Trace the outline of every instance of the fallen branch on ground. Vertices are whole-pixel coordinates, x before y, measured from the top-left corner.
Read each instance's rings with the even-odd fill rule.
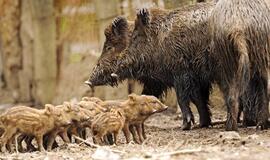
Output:
[[[77,136],[75,136],[73,135],[74,138],[84,143],[88,146],[92,147],[93,148],[98,148],[102,146],[100,146],[95,144],[81,138]],[[117,153],[125,154],[127,152],[112,149],[108,148],[106,148],[107,150]]]
[[[219,125],[224,124],[226,124],[226,120],[222,120],[224,121],[216,121],[211,123],[211,126]],[[201,128],[199,124],[196,125],[195,124],[193,128],[196,129]],[[237,123],[242,123],[242,120],[241,120]]]
[[[196,149],[187,149],[176,151],[164,153],[152,155],[155,157],[172,156],[180,154],[190,154],[200,152],[202,152],[202,149],[200,148]]]

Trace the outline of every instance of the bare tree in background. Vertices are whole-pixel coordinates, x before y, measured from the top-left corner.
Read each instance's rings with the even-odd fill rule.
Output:
[[[41,104],[51,102],[55,95],[56,84],[57,72],[57,67],[56,60],[57,62],[56,51],[56,22],[54,12],[54,0],[32,0],[31,2],[32,6],[32,10],[34,34],[34,52],[33,56],[34,62],[34,94],[36,103]]]
[[[1,11],[0,22],[1,53],[2,64],[3,68],[4,89],[5,89],[12,93],[13,103],[20,102],[30,102],[38,104],[50,103],[54,97],[56,81],[56,29],[53,0],[0,0]]]
[[[13,1],[6,0],[2,0],[1,3],[1,9],[0,26],[0,30],[2,46],[2,56],[4,84],[5,87],[12,92],[12,96],[15,101],[19,101],[21,100],[20,95],[19,72],[22,67],[22,58],[20,53],[21,51],[21,45],[19,36],[20,20],[20,0],[11,0]]]

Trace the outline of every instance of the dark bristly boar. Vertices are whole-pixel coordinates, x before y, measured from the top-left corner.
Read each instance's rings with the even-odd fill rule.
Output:
[[[120,54],[116,71],[111,76],[118,77],[119,81],[126,79],[135,79],[139,77],[147,76],[162,82],[165,84],[169,84],[175,88],[179,105],[182,112],[183,120],[183,124],[182,128],[185,130],[191,129],[191,123],[194,122],[194,117],[189,106],[191,101],[195,104],[198,110],[200,117],[200,127],[208,127],[211,123],[211,115],[208,104],[210,91],[213,80],[212,71],[215,66],[213,61],[209,55],[209,50],[210,38],[208,28],[208,19],[215,4],[209,3],[201,3],[189,6],[170,11],[158,9],[142,9],[137,13],[137,17],[135,21],[135,26],[129,46],[125,51]]]
[[[132,31],[134,28],[134,22],[130,22],[125,18],[120,16],[115,18],[111,24],[107,27],[104,32],[106,39],[104,43],[102,53],[96,65],[93,70],[89,80],[84,82],[92,87],[94,86],[105,85],[111,85],[113,86],[117,84],[117,79],[110,76],[115,70],[117,64],[117,60],[121,52],[128,46],[131,36]],[[157,97],[161,97],[168,89],[172,87],[172,84],[166,84],[165,82],[154,79],[150,76],[143,76],[135,79],[144,86],[143,89],[142,94],[149,95],[153,95]]]
[[[63,126],[70,125],[71,122],[68,119],[65,114],[64,114],[57,108],[51,105],[47,104],[46,106],[45,104],[45,109],[37,110],[39,109],[29,108],[31,107],[20,106],[12,108],[13,111],[11,112],[8,111],[2,115],[0,120],[1,122],[4,126],[4,132],[2,136],[1,137],[1,148],[2,152],[6,152],[6,148],[7,142],[14,138],[14,135],[18,133],[18,132],[26,135],[33,136],[36,138],[38,145],[39,150],[41,151],[45,151],[44,147],[43,146],[43,136],[54,129]]]
[[[212,50],[213,56],[219,58],[219,72],[217,72],[218,82],[224,95],[227,107],[227,117],[226,130],[237,130],[238,99],[240,95],[245,95],[240,100],[243,106],[244,118],[244,123],[253,123],[255,118],[255,124],[263,129],[267,127],[267,120],[269,116],[267,88],[269,61],[270,33],[270,13],[268,5],[270,0],[219,0],[214,10],[213,10],[210,22],[210,28],[212,39]]]
[[[133,29],[133,23],[129,22],[125,19],[122,17],[118,17],[107,27],[106,27],[104,32],[106,39],[104,43],[102,52],[100,57],[98,60],[97,64],[94,68],[92,73],[89,79],[86,83],[91,86],[107,85],[108,84],[113,86],[117,84],[117,79],[114,78],[110,76],[117,64],[117,56],[125,49],[129,42],[131,30]]]

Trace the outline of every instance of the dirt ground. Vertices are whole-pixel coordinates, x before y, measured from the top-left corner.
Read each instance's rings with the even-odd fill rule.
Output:
[[[80,144],[64,144],[54,150],[55,151],[42,153],[38,152],[26,153],[0,154],[0,159],[31,159],[60,160],[65,159],[69,160],[82,159],[80,160],[93,159],[115,160],[122,159],[129,159],[133,160],[138,159],[158,159],[162,160],[171,159],[196,159],[200,160],[207,159],[211,160],[228,159],[270,159],[270,130],[258,131],[254,128],[240,128],[238,133],[236,132],[224,132],[224,125],[216,125],[208,129],[202,129],[194,128],[190,131],[183,131],[180,129],[181,125],[181,118],[177,113],[165,112],[154,115],[147,120],[146,125],[147,138],[141,145],[132,143],[128,144],[124,144],[124,138],[121,134],[121,144],[118,146],[104,146],[97,148],[93,148],[82,143]],[[213,121],[221,121],[226,118],[224,109],[215,109],[213,112]],[[198,116],[196,113],[195,117],[198,122]],[[91,138],[87,139],[91,142]]]

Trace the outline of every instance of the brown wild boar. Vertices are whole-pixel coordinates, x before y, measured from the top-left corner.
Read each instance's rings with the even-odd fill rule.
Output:
[[[155,113],[161,112],[167,109],[169,107],[162,103],[154,96],[149,96],[143,95],[139,96],[135,94],[130,94],[128,99],[129,100],[122,104],[122,106],[126,117],[126,121],[125,124],[130,127],[129,128],[131,132],[135,132],[134,127],[136,128],[137,133],[139,137],[139,142],[137,139],[136,142],[141,143],[142,143],[143,139],[146,139],[146,136],[144,128],[144,121],[150,116]],[[130,135],[126,135],[128,140]],[[125,133],[129,134],[129,131]]]
[[[32,136],[34,136],[37,141],[39,150],[41,151],[45,151],[44,147],[43,146],[43,136],[54,129],[63,126],[69,125],[72,123],[71,122],[61,110],[49,104],[46,104],[44,109],[41,109],[41,110],[23,106],[14,107],[11,112],[8,111],[2,115],[0,121],[4,126],[4,132],[2,136],[1,137],[1,148],[2,152],[7,152],[6,148],[7,142],[11,140],[14,136],[15,134],[20,133]]]
[[[49,152],[52,148],[56,148],[58,145],[55,140],[55,137],[58,135],[62,138],[65,143],[69,143],[71,141],[70,140],[67,134],[67,130],[71,127],[72,124],[77,123],[81,123],[85,121],[88,121],[89,117],[89,111],[82,108],[75,104],[72,104],[68,102],[64,102],[63,105],[61,105],[55,106],[58,108],[63,112],[72,123],[70,126],[62,126],[55,129],[45,135],[43,139],[44,146]],[[27,151],[34,151],[35,149],[32,144],[32,139],[35,137],[31,136],[27,136],[23,135],[23,137],[18,139],[19,147],[19,148],[23,148],[21,144],[24,139],[27,145]]]
[[[101,113],[94,118],[93,122],[91,127],[92,131],[94,137],[93,138],[94,142],[98,144],[104,144],[104,137],[108,134],[113,134],[114,136],[114,142],[117,146],[118,142],[118,135],[123,128],[125,123],[125,117],[123,114],[123,109],[122,111],[119,107],[118,109],[112,109],[108,112]]]
[[[269,65],[270,27],[270,17],[269,0],[219,0],[216,5],[211,14],[210,21],[210,35],[212,38],[211,48],[213,56],[218,58],[219,62],[217,76],[219,78],[217,81],[224,95],[227,107],[227,115],[226,130],[238,130],[237,119],[239,103],[239,96],[244,95],[242,103],[244,116],[243,117],[243,125],[253,125],[254,122],[259,128],[264,129],[268,127],[269,109],[268,107],[269,103],[267,87]]]
[[[113,108],[121,108],[121,103],[122,105],[123,100],[112,100],[104,101],[96,97],[83,97],[82,99],[82,103],[83,101],[92,102],[93,102],[99,105],[103,108],[104,108],[103,112],[107,112],[111,110]],[[108,140],[109,144],[113,144],[113,140],[111,135],[108,135],[108,136],[104,138],[104,140]],[[136,134],[134,130],[131,130],[132,135],[135,142],[138,142],[136,136]],[[130,128],[133,128],[133,126],[130,126]]]
[[[214,3],[200,3],[191,5],[172,10],[165,10],[157,8],[142,9],[137,12],[137,16],[135,20],[135,26],[128,47],[118,56],[116,68],[114,68],[115,72],[110,75],[117,78],[119,83],[126,79],[137,79],[141,77],[151,77],[168,88],[174,88],[176,92],[178,103],[182,113],[183,121],[182,130],[190,130],[193,122],[195,122],[193,114],[190,108],[190,102],[194,103],[197,108],[200,118],[199,122],[201,127],[209,127],[211,124],[211,113],[209,107],[209,97],[214,77],[212,70],[216,67],[215,63],[209,55],[209,47],[211,40],[208,29],[208,20],[215,5]]]
[[[87,127],[91,128],[91,124],[94,117],[98,114],[102,112],[106,111],[106,109],[95,103],[90,101],[88,101],[82,100],[84,101],[80,101],[77,105],[81,107],[82,109],[86,109],[88,112],[89,119],[88,120],[81,123],[73,123],[70,128],[69,128],[67,132],[69,136],[70,139],[72,134],[73,135],[86,139],[86,136],[84,132],[86,127]],[[77,143],[80,141],[76,141]]]
[[[152,96],[147,96],[145,95],[139,96],[135,94],[130,94],[128,100],[122,101],[124,100],[112,100],[106,101],[98,100],[98,98],[94,97],[88,98],[84,98],[90,100],[95,101],[103,107],[108,109],[108,111],[109,111],[114,108],[119,108],[123,109],[125,117],[126,117],[126,122],[123,131],[125,135],[127,143],[131,142],[130,141],[130,131],[132,134],[133,138],[136,143],[141,143],[145,138],[146,140],[146,136],[144,128],[144,122],[148,117],[154,113],[162,111],[168,108],[167,107],[167,106],[161,103],[156,97]],[[139,140],[137,139],[136,132],[139,137]]]
[[[90,114],[91,114],[89,110],[82,108],[77,104],[72,104],[68,102],[64,102],[63,105],[59,105],[55,107],[58,108],[67,116],[67,117],[72,123],[73,124],[79,124],[89,120],[90,118]],[[61,137],[66,143],[71,143],[66,131],[70,127],[72,126],[62,126],[57,128],[56,128],[49,133],[49,136],[47,144],[47,150],[49,151],[52,149],[53,143],[54,142],[57,135],[60,135]]]

